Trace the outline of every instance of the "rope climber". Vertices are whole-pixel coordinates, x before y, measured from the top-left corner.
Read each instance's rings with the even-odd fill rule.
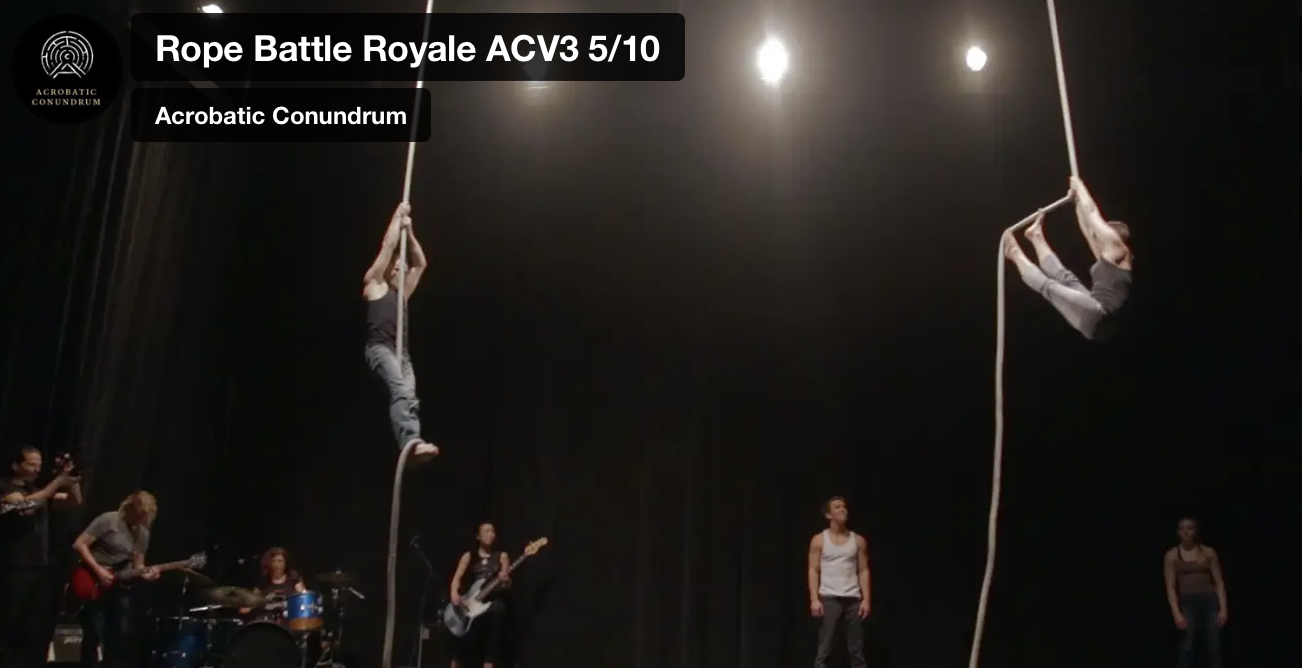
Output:
[[[1096,260],[1090,271],[1092,284],[1088,289],[1073,272],[1065,268],[1047,241],[1043,230],[1044,212],[1040,213],[1024,234],[1033,247],[1038,259],[1038,265],[1029,259],[1013,234],[1004,235],[1004,252],[1018,270],[1023,281],[1055,307],[1070,325],[1091,341],[1106,339],[1115,333],[1117,316],[1126,302],[1130,291],[1132,259],[1128,245],[1129,229],[1123,222],[1104,220],[1082,180],[1073,177],[1071,193],[1080,227]]]
[[[396,467],[391,507],[386,575],[386,622],[381,668],[391,667],[396,617],[396,574],[402,483],[408,459],[415,464],[427,462],[439,454],[439,448],[422,440],[417,416],[418,404],[415,394],[415,377],[411,364],[404,317],[407,299],[415,288],[426,265],[425,256],[412,230],[410,218],[410,200],[425,63],[422,58],[416,83],[412,131],[407,150],[402,200],[392,219],[381,250],[367,275],[375,283],[378,276],[383,275],[385,287],[368,294],[368,317],[393,315],[392,359],[386,347],[377,357],[379,364],[372,362],[372,367],[388,382],[390,390],[391,420],[401,450]],[[426,0],[422,43],[428,43],[434,0]],[[389,242],[395,233],[397,253],[391,260],[384,257],[387,249],[391,257],[394,246]],[[409,269],[406,260],[410,240],[414,263]],[[387,294],[393,295],[391,304],[376,304]],[[378,266],[383,273],[373,275]],[[397,382],[390,381],[396,371]],[[372,358],[368,348],[368,361]]]
[[[365,350],[367,365],[384,383],[388,391],[390,421],[399,449],[413,444],[413,464],[428,461],[438,454],[438,448],[422,439],[415,377],[407,339],[408,330],[399,326],[398,312],[414,292],[427,265],[425,255],[411,228],[410,205],[404,201],[394,211],[380,249],[363,279],[363,295],[367,303],[368,335]],[[399,252],[403,236],[408,239],[411,261],[409,266]]]
[[[1128,246],[1129,230],[1123,224],[1106,222],[1080,178],[1056,12],[1055,0],[1046,0],[1071,178],[1070,194],[1004,230],[1000,240],[997,273],[997,322],[995,368],[995,426],[991,497],[988,517],[986,562],[969,660],[969,668],[978,668],[996,554],[998,518],[1001,490],[1004,422],[1003,399],[1003,371],[1005,351],[1005,259],[1011,257],[1029,286],[1042,292],[1073,326],[1090,340],[1107,333],[1115,321],[1114,315],[1125,304],[1131,282],[1131,254]],[[1071,202],[1075,202],[1078,222],[1097,260],[1092,272],[1093,288],[1086,290],[1081,282],[1063,267],[1044,239],[1041,223],[1047,213]],[[1024,256],[1014,234],[1029,227],[1028,236],[1035,247],[1042,266],[1037,266]]]

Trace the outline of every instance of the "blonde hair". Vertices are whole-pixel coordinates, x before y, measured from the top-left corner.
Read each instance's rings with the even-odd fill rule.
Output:
[[[155,518],[158,510],[156,498],[150,493],[144,490],[139,490],[128,495],[121,503],[119,507],[119,512],[125,516],[129,510],[134,510],[145,516],[144,524],[147,526],[151,525]]]

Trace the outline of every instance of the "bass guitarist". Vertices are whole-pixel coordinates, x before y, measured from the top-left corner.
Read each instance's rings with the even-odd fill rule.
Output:
[[[37,480],[42,468],[42,454],[37,448],[23,447],[5,464],[5,471],[0,474],[0,668],[25,668],[45,665],[46,639],[40,637],[46,624],[51,628],[49,578],[49,509],[78,506],[82,502],[81,490],[73,465],[68,461],[56,461],[57,476],[48,484],[39,487]]]
[[[464,553],[461,557],[450,585],[450,601],[455,606],[462,606],[462,581],[468,571],[472,577],[471,582],[486,582],[496,577],[500,579],[499,590],[510,585],[510,561],[507,553],[492,549],[497,538],[494,524],[485,521],[477,528],[477,546],[475,550]],[[501,633],[505,615],[505,604],[500,598],[491,601],[489,608],[471,630],[472,635],[454,644],[451,668],[458,668],[459,663],[466,660],[467,649],[474,644],[470,641],[476,633],[487,633],[487,645],[484,657],[483,668],[493,668],[500,655]]]
[[[157,501],[151,493],[141,490],[128,495],[121,503],[118,510],[104,513],[95,518],[74,542],[73,547],[81,560],[80,568],[88,571],[97,579],[99,595],[86,602],[79,619],[83,630],[82,667],[93,668],[96,664],[96,650],[102,643],[104,668],[128,668],[136,665],[129,582],[120,582],[113,571],[128,568],[141,569],[140,580],[155,580],[161,575],[157,567],[146,567],[145,558],[150,540],[150,528],[157,513]]]

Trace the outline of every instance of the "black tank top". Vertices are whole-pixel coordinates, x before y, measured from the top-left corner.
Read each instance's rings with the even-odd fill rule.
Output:
[[[367,300],[367,345],[381,344],[392,348],[396,347],[397,314],[398,304],[396,292],[391,286],[381,298],[374,300]],[[404,332],[404,356],[409,349],[409,327],[405,327],[408,331]]]
[[[287,576],[284,582],[278,584],[272,582],[268,579],[264,579],[259,588],[265,595],[277,595],[286,597],[291,596],[296,593],[296,586],[302,580],[293,576]]]
[[[491,579],[500,573],[502,553],[498,551],[491,552],[489,556],[485,557],[477,549],[471,552],[473,562],[472,567],[473,581],[487,580]]]

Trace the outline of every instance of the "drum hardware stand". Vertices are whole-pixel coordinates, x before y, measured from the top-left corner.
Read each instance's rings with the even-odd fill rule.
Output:
[[[348,594],[352,594],[360,599],[366,598],[353,587],[344,587],[336,586],[331,588],[331,600],[335,605],[338,612],[338,619],[333,637],[327,630],[323,635],[330,638],[326,643],[327,647],[323,652],[319,661],[315,664],[315,668],[344,668],[344,665],[337,660],[340,656],[339,648],[342,644],[342,639],[345,614],[345,602]]]
[[[181,587],[181,596],[179,605],[180,607],[180,616],[186,616],[190,612],[186,607],[186,597],[190,580],[190,576],[188,574],[183,576]]]
[[[214,606],[206,605],[199,609],[187,608],[186,599],[191,579],[190,575],[184,574],[181,584],[180,612],[179,617],[187,617],[197,611],[201,611],[205,614],[204,624],[205,630],[204,665],[208,664],[210,659],[213,655],[213,631],[215,627],[214,612]]]

